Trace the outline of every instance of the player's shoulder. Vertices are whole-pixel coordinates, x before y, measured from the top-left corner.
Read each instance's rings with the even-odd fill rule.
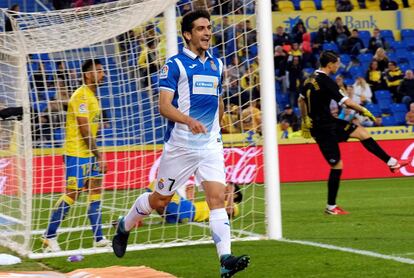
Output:
[[[91,92],[89,88],[87,86],[83,85],[77,89],[72,95],[70,99],[70,101],[87,101],[91,99]]]

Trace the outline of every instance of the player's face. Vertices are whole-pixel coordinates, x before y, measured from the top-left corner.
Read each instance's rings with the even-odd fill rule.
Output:
[[[103,66],[99,64],[97,64],[94,69],[87,73],[87,76],[89,80],[90,84],[98,84],[102,83],[105,77],[105,72]]]
[[[212,35],[212,27],[210,21],[206,18],[199,18],[193,22],[193,27],[190,36],[190,49],[200,51],[206,51],[208,50],[210,46],[210,42]]]
[[[340,66],[340,61],[338,58],[337,62],[333,63],[329,63],[328,65],[329,67],[330,73],[335,74],[338,70]]]

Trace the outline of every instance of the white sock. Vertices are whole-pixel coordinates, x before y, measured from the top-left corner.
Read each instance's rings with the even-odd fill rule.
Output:
[[[336,205],[328,205],[327,203],[327,207],[326,205],[327,209],[332,210],[336,208]]]
[[[151,207],[149,203],[149,197],[150,193],[146,192],[138,197],[126,216],[124,220],[125,226],[125,231],[129,231],[136,225],[139,220],[141,220],[147,216],[151,213],[153,209]]]
[[[212,236],[216,246],[217,251],[219,258],[223,255],[231,254],[231,242],[230,225],[228,216],[224,207],[219,209],[214,209],[210,211],[209,223]]]
[[[391,157],[387,163],[388,166],[392,166],[397,164],[398,160],[397,162],[397,159],[396,159],[392,157]]]

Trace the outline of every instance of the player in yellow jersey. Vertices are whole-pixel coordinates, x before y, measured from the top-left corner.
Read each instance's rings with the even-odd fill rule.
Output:
[[[107,170],[107,165],[97,147],[96,138],[100,124],[100,119],[102,113],[99,102],[96,96],[96,89],[106,76],[102,65],[99,60],[86,60],[82,66],[83,82],[85,83],[73,93],[69,101],[66,123],[66,135],[64,147],[64,159],[66,170],[66,191],[57,202],[51,216],[48,227],[42,238],[44,250],[48,252],[56,252],[61,250],[57,241],[57,230],[71,207],[77,199],[83,187],[87,188],[89,201],[88,216],[91,224],[94,237],[94,247],[101,247],[110,246],[110,242],[103,236],[101,224],[101,214],[100,210],[101,202],[102,179],[103,175]]]

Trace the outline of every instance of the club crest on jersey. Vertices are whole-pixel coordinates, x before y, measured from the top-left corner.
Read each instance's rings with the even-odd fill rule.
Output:
[[[210,61],[211,68],[213,71],[217,71],[218,70],[216,65],[215,64],[213,60]]]
[[[159,189],[163,189],[165,187],[164,182],[165,182],[164,179],[161,178],[158,182],[158,187]]]
[[[168,73],[169,69],[168,65],[164,65],[161,70],[160,73],[160,79],[164,79],[168,77]]]

